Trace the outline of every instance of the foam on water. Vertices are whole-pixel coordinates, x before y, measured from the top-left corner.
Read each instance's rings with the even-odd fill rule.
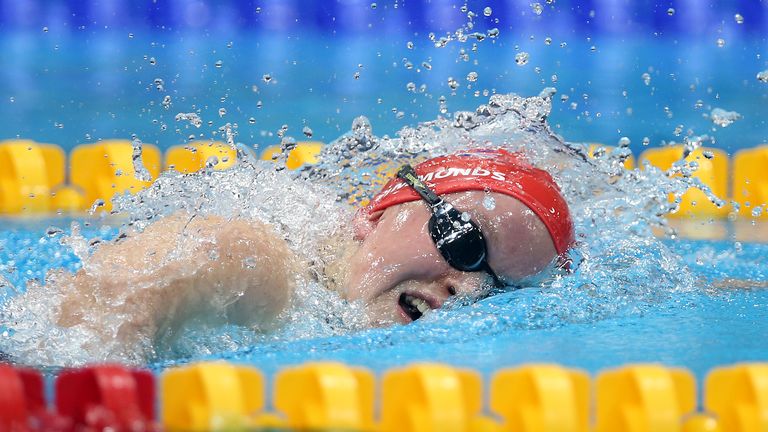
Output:
[[[19,362],[40,365],[64,365],[110,359],[137,363],[192,357],[248,349],[263,344],[349,334],[368,326],[363,305],[348,303],[329,287],[322,268],[339,258],[338,238],[351,238],[348,222],[354,211],[383,181],[381,172],[400,163],[471,148],[498,147],[524,152],[535,164],[548,170],[562,189],[575,221],[577,244],[573,252],[575,271],[570,275],[555,275],[531,282],[531,289],[499,294],[472,305],[460,300],[419,320],[438,336],[448,326],[471,334],[484,335],[524,329],[549,328],[576,322],[591,322],[613,316],[637,313],[678,293],[693,290],[698,284],[684,261],[651,233],[655,226],[668,231],[663,215],[675,207],[666,200],[669,193],[680,194],[696,182],[690,177],[695,167],[679,164],[667,174],[654,168],[626,171],[622,165],[629,152],[625,145],[590,160],[582,146],[565,142],[551,131],[546,122],[553,93],[527,98],[512,95],[495,95],[473,112],[461,112],[401,130],[396,137],[376,136],[368,119],[356,118],[350,132],[324,148],[318,164],[292,173],[278,163],[257,161],[246,146],[238,146],[238,165],[224,172],[208,169],[190,176],[167,171],[148,189],[134,196],[126,195],[114,200],[115,212],[125,215],[116,237],[133,230],[145,230],[154,220],[176,213],[252,219],[266,223],[281,237],[307,270],[296,272],[297,293],[271,329],[249,329],[226,324],[224,308],[243,293],[213,292],[204,315],[154,346],[149,337],[140,337],[126,346],[115,336],[126,317],[109,313],[143,286],[124,286],[121,295],[109,295],[93,290],[94,313],[81,324],[63,328],[55,324],[62,300],[73,289],[65,272],[52,272],[44,284],[30,283],[23,294],[11,298],[0,310],[0,321],[6,328],[6,336],[0,339],[0,349]],[[91,257],[100,240],[80,235],[76,226],[63,242],[78,255],[86,272],[105,275],[115,270]],[[294,141],[283,138],[284,151],[293,147]],[[697,145],[695,140],[686,143],[689,149]],[[487,198],[482,205],[493,206]]]

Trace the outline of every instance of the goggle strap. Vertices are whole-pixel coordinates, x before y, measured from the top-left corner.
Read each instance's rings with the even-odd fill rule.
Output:
[[[432,207],[436,206],[442,203],[442,200],[429,188],[419,179],[414,169],[410,165],[406,164],[397,171],[397,177],[403,180],[414,190],[419,194],[421,198],[425,201]]]

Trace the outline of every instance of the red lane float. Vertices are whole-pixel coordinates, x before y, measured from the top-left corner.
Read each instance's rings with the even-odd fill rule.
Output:
[[[72,420],[72,431],[97,431],[108,430],[137,432],[159,430],[154,422],[155,411],[154,407],[155,395],[154,378],[150,371],[132,370],[116,365],[102,365],[78,369],[64,370],[55,382],[57,414]]]

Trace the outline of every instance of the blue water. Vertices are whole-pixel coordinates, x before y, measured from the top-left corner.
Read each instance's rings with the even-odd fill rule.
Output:
[[[635,154],[645,149],[644,137],[651,146],[682,139],[688,134],[713,136],[712,144],[730,151],[768,141],[764,109],[768,94],[768,84],[756,80],[757,73],[768,68],[765,36],[758,34],[727,32],[693,38],[671,35],[644,35],[566,34],[545,25],[502,28],[498,39],[485,39],[474,53],[471,43],[451,43],[438,50],[424,33],[305,34],[291,35],[251,32],[137,32],[91,29],[81,32],[58,29],[7,33],[0,36],[0,51],[7,60],[0,74],[0,138],[21,137],[56,143],[67,149],[100,139],[137,137],[164,148],[185,142],[191,136],[210,139],[226,122],[238,124],[238,141],[259,148],[279,143],[278,130],[287,124],[287,135],[306,140],[302,130],[307,125],[313,132],[313,138],[328,142],[348,130],[353,118],[363,114],[371,119],[376,135],[393,134],[403,126],[434,119],[440,112],[440,96],[445,97],[447,112],[475,108],[488,99],[483,92],[537,95],[547,85],[558,89],[549,124],[569,140],[616,144],[622,136],[630,138]],[[740,113],[744,118],[726,128],[716,127],[705,117],[714,107]],[[205,124],[199,128],[173,120],[178,112],[199,112]],[[515,54],[527,51],[530,61],[522,66],[515,63]],[[453,77],[460,85],[454,92],[449,88],[448,80]],[[461,48],[469,53],[469,61],[458,60]],[[494,23],[480,22],[478,30],[488,30]],[[478,73],[475,83],[465,79],[471,71]],[[172,99],[168,110],[161,104],[166,95]],[[726,41],[722,49],[715,43],[719,36]],[[162,90],[157,89],[156,79],[162,80]],[[647,86],[642,74],[651,77]]]
[[[585,306],[583,316],[561,313],[551,297],[554,291],[531,289],[497,295],[472,305],[440,311],[411,325],[361,331],[338,336],[305,338],[295,334],[293,340],[280,340],[252,345],[237,344],[239,328],[222,329],[210,338],[210,354],[199,350],[189,357],[153,360],[149,366],[159,369],[196,359],[221,358],[235,362],[253,364],[269,374],[287,365],[313,360],[338,360],[348,364],[365,366],[379,372],[391,367],[415,361],[436,361],[473,368],[487,374],[503,367],[532,362],[553,362],[593,372],[632,362],[652,362],[688,368],[701,378],[713,367],[736,362],[768,360],[764,336],[768,331],[768,289],[727,288],[735,285],[728,279],[743,279],[753,286],[768,285],[768,267],[764,259],[768,251],[767,243],[737,243],[727,240],[719,241],[665,240],[665,245],[682,257],[684,264],[696,277],[698,290],[639,301],[583,297],[583,303],[613,301],[620,307],[611,309],[595,303],[594,312]],[[78,261],[69,250],[59,244],[59,236],[45,236],[47,226],[67,227],[67,220],[23,221],[5,220],[0,235],[0,273],[20,289],[31,278],[41,279],[48,269],[61,267],[73,270],[78,269]],[[88,237],[111,238],[116,232],[101,222],[95,221],[82,232]],[[563,307],[575,299],[565,296]],[[536,304],[548,308],[537,311]]]

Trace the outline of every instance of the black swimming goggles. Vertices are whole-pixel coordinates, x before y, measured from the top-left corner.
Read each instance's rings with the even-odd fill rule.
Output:
[[[432,214],[429,220],[428,227],[432,240],[443,257],[450,266],[458,270],[466,272],[487,272],[493,280],[494,288],[501,288],[506,285],[491,268],[487,259],[487,247],[485,239],[479,227],[470,217],[468,213],[461,212],[440,197],[420,180],[411,165],[403,165],[396,175],[407,183],[428,205]]]

